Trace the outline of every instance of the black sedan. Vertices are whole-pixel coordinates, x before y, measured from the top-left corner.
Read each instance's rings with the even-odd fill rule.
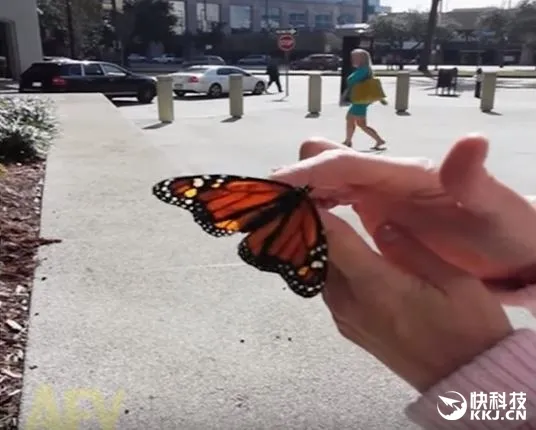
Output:
[[[114,64],[96,61],[83,61],[63,59],[33,63],[21,76],[19,83],[19,92],[81,92],[102,93],[109,98],[120,97],[136,97],[140,103],[151,103],[156,95],[156,78],[149,76],[136,74]]]

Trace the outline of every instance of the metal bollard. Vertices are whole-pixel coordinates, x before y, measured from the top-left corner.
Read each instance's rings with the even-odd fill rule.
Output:
[[[230,116],[234,118],[241,118],[243,115],[243,76],[238,74],[231,74],[229,77],[229,102]]]
[[[410,75],[409,72],[404,71],[397,74],[396,86],[395,105],[395,109],[397,113],[402,113],[407,111],[409,104]]]
[[[308,112],[311,114],[316,115],[321,112],[322,96],[322,78],[320,73],[309,74],[308,91]]]
[[[482,112],[489,112],[493,111],[496,86],[497,74],[496,72],[484,72],[483,77],[480,98],[480,108]]]
[[[173,78],[167,75],[157,76],[157,96],[158,110],[159,120],[163,123],[170,123],[174,121],[174,114],[173,91]]]

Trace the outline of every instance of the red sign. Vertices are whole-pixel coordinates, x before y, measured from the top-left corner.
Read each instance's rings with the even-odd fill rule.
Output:
[[[279,36],[278,41],[278,46],[280,50],[286,52],[291,51],[295,48],[295,44],[296,44],[294,36],[290,34],[283,34]]]

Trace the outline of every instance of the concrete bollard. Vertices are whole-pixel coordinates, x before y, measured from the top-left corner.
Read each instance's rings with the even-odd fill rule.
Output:
[[[482,112],[492,112],[494,105],[494,100],[496,87],[497,73],[495,72],[484,72],[483,77],[480,98],[480,108]]]
[[[157,76],[157,97],[159,120],[163,123],[170,123],[174,121],[174,114],[173,91],[173,78],[167,75]]]
[[[410,75],[409,72],[404,71],[397,74],[396,86],[395,105],[395,109],[397,113],[402,113],[407,111],[409,104]]]
[[[320,73],[309,74],[308,91],[308,111],[310,114],[317,115],[321,112],[322,96],[322,78]]]
[[[229,77],[229,102],[230,116],[233,118],[241,118],[243,115],[243,76],[238,74],[231,74]]]

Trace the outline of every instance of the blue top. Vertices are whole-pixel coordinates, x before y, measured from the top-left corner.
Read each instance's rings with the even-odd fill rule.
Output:
[[[369,67],[363,66],[364,67],[359,67],[354,70],[347,78],[347,84],[349,88],[350,88],[356,84],[367,79],[371,77],[371,72]]]
[[[360,82],[364,81],[372,76],[372,73],[369,67],[363,66],[355,69],[347,78],[347,87],[350,92],[352,87]],[[348,112],[348,113],[355,116],[362,117],[367,115],[367,111],[368,103],[360,104],[354,104],[353,102]]]

